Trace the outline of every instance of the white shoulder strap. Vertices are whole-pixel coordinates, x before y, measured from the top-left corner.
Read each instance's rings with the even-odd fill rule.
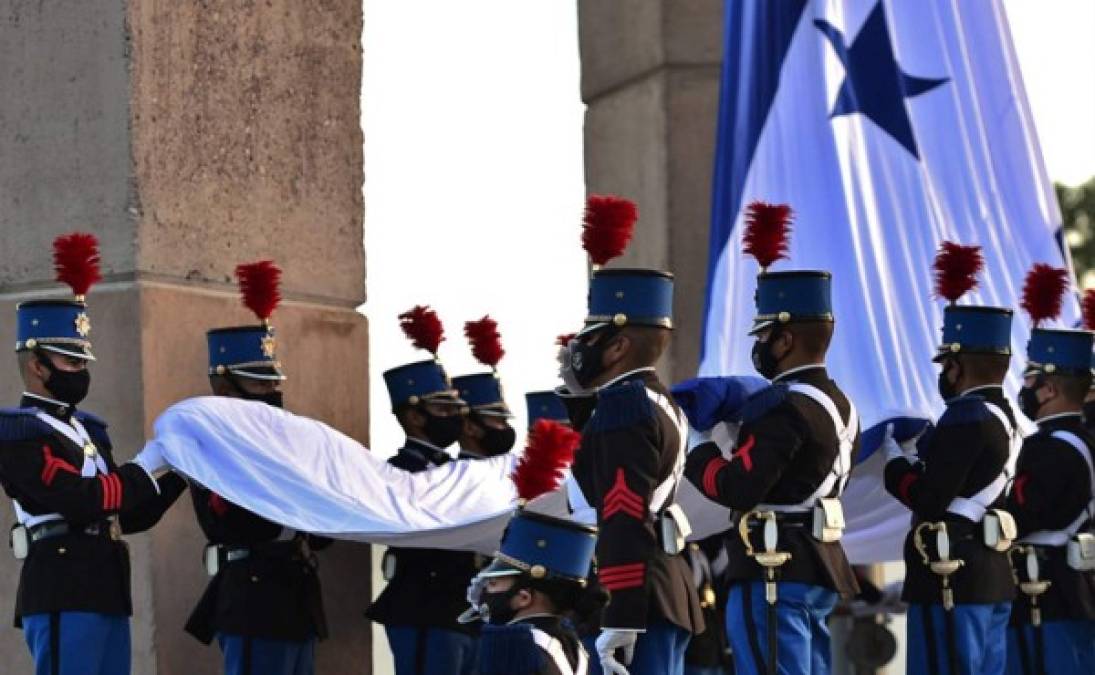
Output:
[[[646,391],[651,401],[665,413],[673,423],[677,430],[679,447],[673,470],[667,478],[655,489],[650,502],[650,511],[658,514],[672,497],[683,474],[687,452],[688,440],[688,428],[687,423],[682,414],[677,411],[667,397],[647,387]]]
[[[947,512],[961,516],[978,523],[984,516],[988,508],[1006,489],[1009,475],[1008,467],[1013,466],[1022,442],[1018,427],[1012,424],[1003,410],[997,405],[988,401],[983,401],[984,405],[1000,422],[1009,438],[1009,457],[1004,470],[992,481],[972,497],[955,497],[947,507]]]
[[[560,641],[543,631],[537,628],[530,628],[535,644],[546,652],[555,664],[561,675],[581,675],[582,671],[577,671],[571,667]],[[580,650],[579,659],[579,668],[581,668],[581,656],[584,655],[584,650]]]
[[[851,471],[852,458],[851,456],[858,427],[858,413],[854,405],[849,401],[850,409],[848,423],[844,422],[836,405],[832,398],[819,388],[806,383],[796,382],[789,386],[790,391],[804,395],[816,402],[828,413],[832,420],[840,446],[837,458],[830,474],[811,499],[827,496],[836,486],[838,495],[842,493]]]
[[[1024,543],[1052,546],[1063,546],[1095,513],[1095,464],[1092,459],[1090,448],[1074,433],[1064,430],[1059,430],[1052,432],[1051,436],[1072,446],[1080,455],[1087,465],[1092,493],[1092,498],[1082,512],[1064,529],[1053,531],[1041,531],[1033,533],[1022,539]]]
[[[37,411],[36,417],[72,442],[84,450],[81,471],[83,477],[95,476],[97,472],[105,474],[109,472],[106,462],[97,451],[87,431],[80,421],[72,416],[70,425],[42,411]],[[87,452],[90,447],[92,453]]]

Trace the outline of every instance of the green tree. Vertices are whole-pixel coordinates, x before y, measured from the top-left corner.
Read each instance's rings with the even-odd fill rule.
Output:
[[[1095,274],[1095,176],[1084,183],[1073,187],[1055,184],[1055,190],[1062,214],[1065,241],[1069,247],[1077,277],[1082,286],[1093,286],[1091,276]]]

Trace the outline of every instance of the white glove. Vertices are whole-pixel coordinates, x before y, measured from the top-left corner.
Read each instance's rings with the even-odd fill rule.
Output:
[[[458,623],[464,624],[471,623],[482,618],[479,608],[481,603],[481,599],[482,593],[486,586],[487,580],[483,575],[478,574],[473,577],[466,590],[466,599],[470,607],[462,613],[457,619]]]
[[[575,344],[575,340],[572,339],[567,345],[561,345],[558,352],[557,358],[559,365],[559,375],[569,393],[575,395],[585,395],[593,392],[595,390],[589,388],[583,387],[578,381],[573,369],[573,358],[571,345]]]
[[[634,655],[635,647],[639,631],[630,629],[604,629],[595,641],[596,649],[605,675],[630,675],[625,665],[630,665]],[[623,664],[616,660],[615,654],[618,649],[624,649]]]
[[[138,455],[130,461],[142,467],[149,476],[153,478],[156,473],[168,467],[167,463],[163,456],[159,443],[152,441],[147,443]]]
[[[893,437],[894,426],[892,422],[886,425],[883,438],[880,446],[884,454],[887,463],[895,459],[903,459],[904,455],[902,447]]]

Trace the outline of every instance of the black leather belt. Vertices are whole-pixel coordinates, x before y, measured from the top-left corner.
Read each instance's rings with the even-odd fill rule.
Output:
[[[110,521],[97,522],[80,527],[75,527],[64,521],[47,521],[29,529],[31,543],[52,538],[67,535],[71,533],[76,533],[94,537],[99,536],[109,536],[114,539],[120,538],[120,533],[114,523]]]

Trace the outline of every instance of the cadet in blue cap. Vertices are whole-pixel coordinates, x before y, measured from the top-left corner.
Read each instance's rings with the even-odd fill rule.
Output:
[[[1020,437],[1013,410],[1001,387],[1011,361],[1011,309],[956,304],[959,298],[974,287],[983,263],[979,247],[944,242],[935,262],[937,294],[949,302],[944,311],[943,340],[933,360],[940,364],[939,392],[947,408],[928,435],[899,445],[888,428],[882,447],[888,458],[884,473],[886,489],[912,511],[913,517],[904,552],[906,572],[902,598],[908,603],[908,673],[1004,673],[1006,657],[1006,627],[1015,590],[1006,552],[1014,535],[1014,520],[1003,510],[1007,462]]]
[[[673,278],[655,269],[595,269],[590,282],[587,319],[581,332],[567,343],[560,356],[567,395],[586,398],[593,406],[590,416],[570,417],[583,436],[571,473],[578,489],[567,489],[575,513],[595,513],[600,532],[597,547],[599,581],[612,595],[603,617],[603,629],[596,641],[597,657],[606,673],[642,675],[681,675],[687,641],[704,626],[690,572],[683,558],[682,514],[672,501],[683,469],[687,431],[684,417],[655,373],[655,365],[669,345],[672,325]],[[591,195],[587,203],[583,241],[593,263],[598,267],[622,253],[638,215],[634,203],[617,197]]]
[[[460,458],[484,458],[508,453],[513,447],[516,439],[516,432],[509,422],[512,415],[504,399],[503,391],[496,367],[505,353],[502,347],[496,323],[488,315],[477,321],[465,323],[465,334],[469,341],[474,355],[480,363],[491,368],[491,372],[454,377],[452,383],[459,396],[468,405],[469,413],[464,419],[463,429],[459,438]]]
[[[283,675],[311,675],[314,671],[315,642],[328,635],[315,551],[329,546],[333,540],[290,530],[234,504],[201,485],[192,483],[190,491],[197,519],[207,539],[204,561],[210,582],[186,624],[186,630],[206,645],[216,638],[222,650],[225,673],[233,675],[276,673]],[[261,261],[236,267],[243,304],[254,312],[260,324],[210,330],[207,334],[210,385],[215,395],[257,401],[276,407],[283,407],[281,386],[286,377],[278,360],[276,336],[270,319],[280,300],[280,270],[272,261]]]
[[[475,672],[478,648],[478,627],[472,624],[460,624],[457,619],[465,608],[467,581],[480,569],[476,555],[470,552],[393,548],[385,553],[381,567],[387,585],[366,613],[370,619],[384,625],[393,656],[397,675],[470,675]],[[401,469],[418,472],[447,463],[451,458],[445,450],[460,438],[468,410],[436,356],[440,344],[444,337],[443,327],[435,312],[427,307],[419,306],[400,316],[402,327],[415,346],[431,353],[434,358],[404,365],[383,373],[394,413],[406,434],[406,444],[388,461]]]
[[[77,408],[90,390],[91,326],[85,295],[100,278],[97,240],[91,235],[75,232],[53,242],[58,279],[71,287],[76,299],[30,301],[19,304],[16,351],[25,389],[19,408],[0,410],[0,481],[13,502],[18,523],[10,532],[14,557],[23,561],[15,603],[15,624],[22,628],[35,665],[35,675],[127,675],[130,671],[130,616],[132,612],[128,550],[120,535],[143,531],[154,525],[186,487],[181,477],[169,472],[157,479],[153,475],[165,466],[156,450],[142,451],[131,463],[116,464],[106,422]]]
[[[482,633],[480,675],[587,675],[591,659],[578,639],[573,623],[583,621],[585,613],[598,610],[603,600],[589,604],[585,596],[597,538],[596,528],[519,508],[509,523],[493,562],[476,577],[482,586],[476,601],[479,616],[488,622]]]
[[[730,584],[726,613],[727,630],[736,673],[826,673],[831,667],[830,635],[826,622],[840,596],[852,597],[859,589],[840,541],[844,522],[840,501],[860,440],[857,410],[828,374],[825,362],[835,325],[831,296],[831,273],[821,270],[768,271],[770,265],[785,255],[791,216],[790,206],[754,202],[747,208],[744,252],[755,257],[761,268],[757,280],[753,359],[755,369],[773,383],[749,397],[740,412],[740,426],[732,456],[727,459],[714,441],[701,444],[690,452],[685,475],[709,498],[734,510],[735,525],[725,539],[728,558],[726,574]]]
[[[1024,440],[1005,507],[1015,517],[1019,540],[1010,553],[1020,592],[1012,608],[1011,627],[1008,632],[1008,669],[1009,674],[1042,673],[1049,675],[1086,672],[1095,662],[1095,538],[1092,534],[1092,517],[1095,512],[1093,453],[1095,437],[1085,428],[1081,409],[1092,380],[1090,369],[1093,335],[1090,331],[1043,328],[1040,323],[1057,318],[1068,284],[1068,271],[1037,263],[1027,277],[1023,305],[1034,325],[1028,346],[1028,362],[1019,399],[1020,410],[1038,425],[1038,430]]]

